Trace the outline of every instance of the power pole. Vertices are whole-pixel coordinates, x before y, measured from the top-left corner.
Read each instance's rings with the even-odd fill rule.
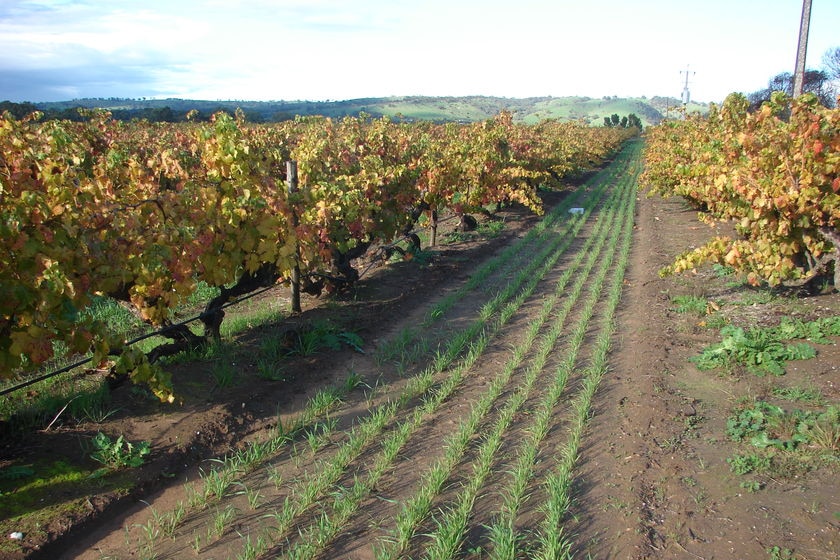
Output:
[[[806,61],[807,44],[808,40],[810,17],[812,0],[803,0],[803,6],[800,25],[800,30],[798,44],[794,77],[793,97],[797,97],[801,95],[803,90]]]
[[[690,72],[687,65],[687,69],[684,71],[680,71],[681,74],[685,72],[685,82],[681,97],[684,109],[690,101],[689,80],[689,74],[696,74],[696,72]]]

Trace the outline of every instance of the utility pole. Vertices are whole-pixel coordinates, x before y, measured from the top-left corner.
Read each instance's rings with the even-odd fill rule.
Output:
[[[696,72],[689,72],[688,65],[685,71],[680,71],[681,75],[684,72],[685,74],[685,82],[681,97],[684,109],[690,101],[689,80],[689,74],[696,74]]]
[[[812,0],[803,0],[803,6],[801,18],[794,79],[793,97],[797,97],[801,95],[803,90],[807,47]]]

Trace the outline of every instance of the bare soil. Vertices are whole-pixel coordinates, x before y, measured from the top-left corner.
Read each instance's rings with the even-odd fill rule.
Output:
[[[270,438],[279,424],[289,425],[319,390],[343,384],[352,373],[364,380],[332,414],[337,432],[315,453],[303,438],[274,456],[266,466],[242,477],[241,488],[260,489],[260,504],[249,504],[244,491],[231,491],[225,502],[189,516],[174,539],[164,536],[155,541],[156,558],[234,558],[243,552],[243,538],[258,535],[266,515],[347,441],[347,431],[374,407],[396,397],[450,339],[477,318],[479,309],[513,277],[514,269],[500,269],[446,312],[445,320],[417,334],[435,304],[464,285],[481,265],[524,237],[538,219],[518,209],[506,209],[493,218],[505,222],[504,232],[494,239],[471,236],[456,243],[440,243],[420,262],[372,263],[352,292],[327,299],[304,299],[304,312],[280,323],[251,329],[232,342],[230,356],[170,365],[180,403],[166,406],[141,397],[128,385],[115,390],[111,404],[116,412],[102,423],[58,424],[25,438],[3,441],[2,464],[34,464],[44,458],[65,457],[74,464],[88,460],[83,442],[99,431],[151,443],[152,453],[145,466],[116,474],[132,481],[119,488],[75,496],[72,485],[55,490],[55,503],[71,504],[61,515],[35,522],[0,512],[1,558],[143,558],[143,525],[185,499],[185,483],[197,481],[217,463],[211,461]],[[790,408],[816,405],[781,400],[772,393],[775,387],[806,387],[820,391],[824,404],[840,404],[840,350],[836,343],[819,345],[817,358],[789,363],[784,377],[758,377],[736,368],[728,371],[701,371],[688,359],[720,336],[704,324],[708,317],[675,312],[673,295],[697,295],[715,301],[726,319],[739,326],[775,325],[783,315],[809,319],[840,315],[840,296],[770,297],[706,270],[662,280],[656,272],[683,250],[701,243],[713,233],[680,201],[638,196],[629,262],[607,372],[601,381],[582,440],[572,488],[572,502],[563,527],[576,558],[689,559],[767,558],[840,559],[840,491],[837,462],[807,461],[792,453],[773,471],[745,477],[733,474],[726,458],[750,452],[749,445],[728,440],[725,421],[742,399],[760,398]],[[481,442],[521,384],[526,366],[535,360],[536,346],[526,347],[526,335],[582,245],[593,235],[603,214],[595,213],[557,262],[513,316],[493,337],[451,396],[422,419],[393,462],[320,558],[373,559],[378,545],[392,535],[394,520],[423,482],[423,474],[444,455],[446,438],[456,431],[520,346],[525,353],[510,382],[490,407],[462,459],[455,466],[404,554],[418,559],[430,545],[436,522],[469,483]],[[540,376],[505,432],[493,469],[477,495],[459,557],[487,558],[488,526],[496,517],[517,451],[530,434],[530,421],[548,379]],[[283,360],[284,379],[271,382],[257,375],[257,357],[263,340],[324,320],[362,337],[364,354],[346,347]],[[556,420],[541,446],[529,495],[515,523],[524,540],[522,557],[527,557],[541,519],[542,478],[555,468],[570,421],[570,402],[556,404]],[[336,494],[369,475],[380,449],[370,444],[330,487]],[[297,518],[295,530],[279,540],[267,557],[277,557],[324,513],[330,513],[331,493]],[[422,350],[398,366],[381,357],[389,342],[411,331]],[[593,348],[598,309],[576,368],[567,382],[569,402],[576,395]],[[239,514],[220,536],[205,538],[216,514],[230,504]],[[210,373],[216,360],[228,360],[238,373],[232,386],[220,387]],[[555,371],[570,350],[566,326],[544,369]],[[404,406],[388,427],[407,421],[424,399],[418,397]],[[281,306],[289,305],[284,287],[262,296]],[[558,205],[566,193],[546,193],[546,206]],[[574,304],[566,322],[573,325],[582,304]],[[524,265],[537,249],[529,248],[517,256]],[[268,484],[268,470],[282,477],[283,484]],[[8,540],[11,531],[22,531],[23,540]],[[741,486],[746,481],[758,483],[758,489]]]

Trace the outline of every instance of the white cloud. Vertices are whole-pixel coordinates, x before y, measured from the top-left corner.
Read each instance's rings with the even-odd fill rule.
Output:
[[[220,99],[332,99],[394,95],[456,95],[475,94],[520,97],[540,95],[678,95],[682,89],[680,70],[690,63],[693,98],[719,101],[731,90],[751,91],[763,87],[771,76],[793,66],[801,3],[797,0],[770,0],[761,3],[708,0],[700,5],[666,0],[591,0],[587,2],[528,0],[378,0],[349,2],[341,0],[144,0],[6,0],[0,8],[0,98],[39,100],[55,99],[72,91],[84,96],[169,96]],[[827,47],[836,46],[836,29],[840,28],[840,3],[814,2],[810,59],[817,62]]]

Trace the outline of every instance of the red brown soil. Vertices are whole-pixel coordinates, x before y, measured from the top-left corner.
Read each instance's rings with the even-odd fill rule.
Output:
[[[725,437],[726,420],[740,397],[770,399],[773,386],[809,386],[820,390],[827,403],[840,403],[840,350],[836,344],[819,346],[816,359],[791,363],[784,378],[760,378],[740,372],[700,371],[687,359],[718,339],[716,330],[702,327],[700,318],[674,312],[671,296],[689,293],[722,302],[722,312],[740,326],[772,324],[785,314],[809,319],[840,314],[840,297],[836,294],[742,306],[729,305],[750,290],[730,287],[707,271],[662,280],[656,273],[680,252],[709,238],[711,231],[678,201],[639,197],[631,257],[608,371],[599,388],[577,465],[572,507],[564,531],[573,536],[575,558],[768,558],[840,559],[840,496],[836,465],[807,469],[789,465],[787,471],[758,476],[762,489],[752,493],[739,486],[745,479],[732,473],[725,459],[746,449]],[[237,383],[222,390],[213,384],[208,360],[179,364],[171,367],[181,405],[169,406],[139,400],[129,386],[116,389],[112,399],[118,413],[101,424],[58,426],[4,446],[3,457],[81,455],[78,439],[102,431],[152,443],[153,455],[145,466],[131,473],[139,483],[127,496],[102,495],[73,497],[80,505],[75,514],[54,521],[37,539],[29,533],[6,558],[134,558],[137,527],[150,519],[149,506],[164,512],[184,497],[183,483],[211,465],[206,459],[220,457],[266,435],[279,422],[293,418],[319,389],[342,383],[352,371],[381,388],[376,400],[395,395],[405,382],[405,376],[378,372],[372,358],[373,350],[406,327],[419,324],[439,296],[459,287],[481,263],[531,228],[536,219],[513,209],[499,214],[507,225],[502,237],[439,246],[429,265],[407,262],[372,268],[353,292],[327,301],[306,299],[304,313],[280,324],[253,329],[238,338],[228,359],[238,372]],[[415,477],[439,455],[439,445],[487,382],[481,372],[497,372],[533,317],[543,290],[511,321],[505,338],[491,344],[460,393],[424,424],[422,437],[414,438],[399,455],[410,458],[395,465],[333,545],[331,558],[373,558],[370,538],[415,490]],[[362,337],[367,354],[328,350],[287,362],[284,381],[267,381],[257,376],[255,358],[261,340],[295,324],[310,324],[326,318]],[[495,497],[486,491],[477,502],[469,542],[480,543]],[[478,295],[461,303],[448,324],[429,336],[440,341],[482,302]],[[349,397],[337,416],[342,429],[367,408],[364,395]],[[168,549],[165,558],[209,557],[184,547]],[[449,491],[467,479],[468,470],[455,471]],[[464,552],[462,557],[483,557],[478,546]],[[423,539],[414,539],[412,557],[422,552]],[[3,532],[18,530],[0,519]],[[285,466],[290,471],[308,468],[305,464]],[[269,296],[286,302],[282,290]],[[357,472],[364,473],[364,455]]]

